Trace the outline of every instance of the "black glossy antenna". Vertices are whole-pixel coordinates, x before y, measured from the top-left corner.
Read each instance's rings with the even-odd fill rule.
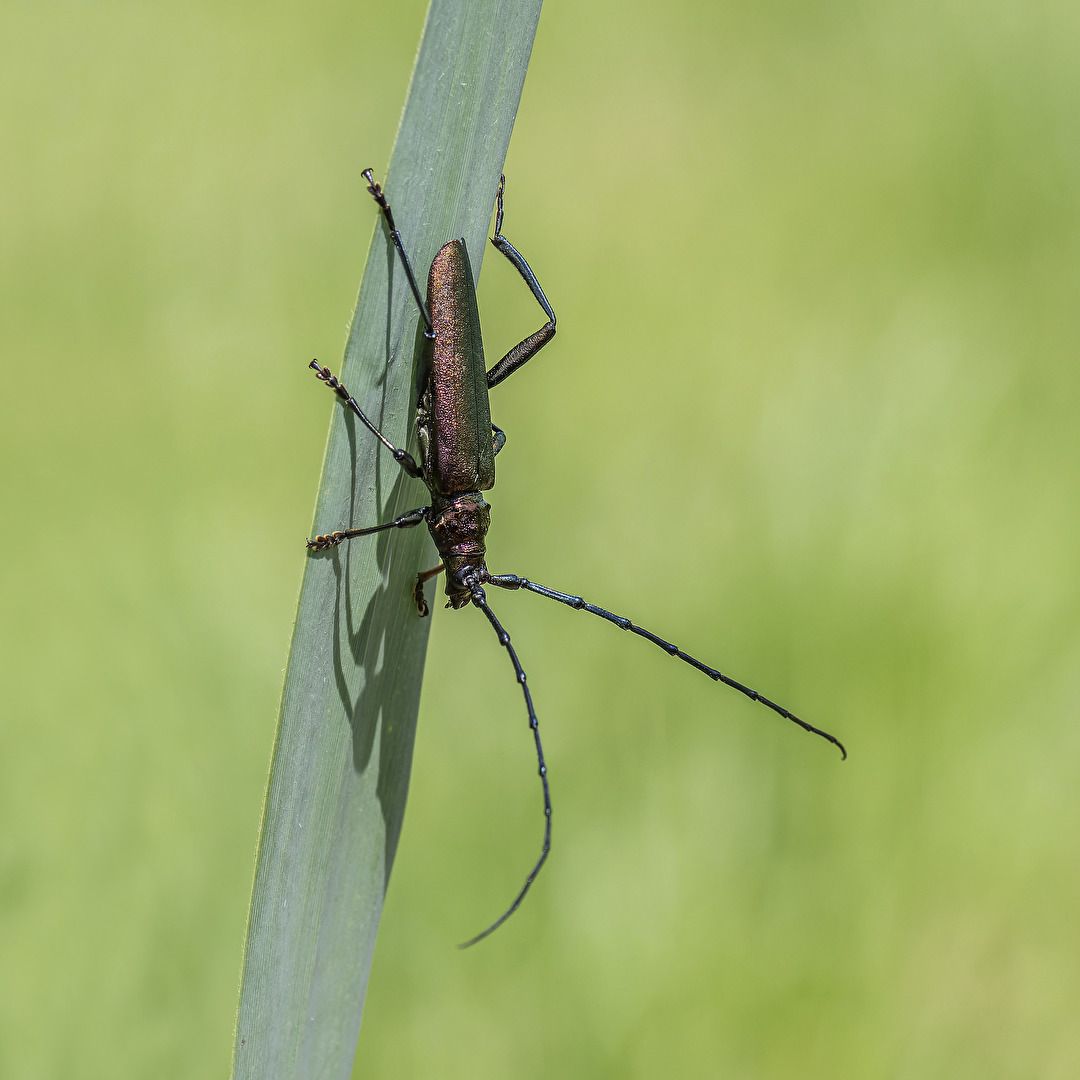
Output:
[[[628,619],[586,602],[583,598],[556,591],[516,575],[495,575],[485,572],[482,577],[483,581],[494,586],[511,590],[524,589],[556,601],[577,610],[584,610],[648,640],[672,656],[676,657],[702,672],[715,681],[719,681],[758,702],[810,733],[817,735],[836,746],[845,760],[847,756],[846,749],[839,739],[827,732],[810,724],[758,692],[712,668],[686,653],[673,644],[634,624]]]
[[[509,633],[504,629],[487,602],[483,588],[477,584],[471,590],[471,602],[482,610],[494,629],[502,646],[506,648],[524,696],[535,744],[543,793],[545,821],[544,835],[541,854],[512,903],[499,918],[477,935],[457,947],[464,949],[476,944],[491,934],[507,920],[519,907],[548,857],[551,845],[551,822],[552,810],[547,772],[539,731],[538,720],[526,680],[526,676],[511,642]]]

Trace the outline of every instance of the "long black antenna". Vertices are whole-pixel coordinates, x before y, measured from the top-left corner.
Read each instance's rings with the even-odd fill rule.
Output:
[[[506,648],[523,692],[535,744],[543,793],[545,821],[544,836],[540,857],[527,877],[523,886],[507,910],[487,928],[469,940],[459,945],[462,949],[470,947],[487,937],[506,921],[519,907],[547,858],[551,847],[551,820],[552,810],[547,772],[539,731],[538,720],[526,681],[526,676],[510,640],[510,636],[500,623],[488,604],[483,588],[477,585],[472,588],[471,602],[482,610],[494,629],[502,646]]]
[[[524,589],[556,601],[577,610],[583,610],[607,620],[622,629],[627,630],[652,642],[670,655],[678,658],[699,670],[715,681],[719,681],[767,707],[776,713],[807,731],[817,735],[836,746],[845,760],[848,754],[841,741],[829,733],[810,724],[751,688],[744,685],[705,664],[681,650],[675,645],[634,624],[628,619],[586,602],[583,598],[559,592],[515,575],[493,575],[485,572],[481,580],[497,587],[513,590]]]

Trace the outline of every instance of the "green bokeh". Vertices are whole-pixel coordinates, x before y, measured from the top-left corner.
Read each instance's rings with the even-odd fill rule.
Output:
[[[840,734],[851,761],[609,626],[527,595],[493,596],[527,667],[545,733],[556,809],[554,855],[523,910],[490,941],[464,954],[452,947],[499,912],[534,857],[542,825],[530,737],[507,663],[479,613],[436,610],[408,812],[375,958],[358,1077],[1070,1078],[1080,1074],[1080,869],[1077,413],[1080,327],[1080,16],[1066,3],[551,3],[543,16],[510,155],[506,235],[529,256],[560,316],[557,341],[493,395],[493,419],[509,433],[492,502],[491,564],[610,605]],[[2,628],[0,643],[0,1077],[203,1077],[226,1072],[252,864],[280,682],[331,403],[304,368],[312,355],[337,366],[374,217],[358,171],[386,168],[424,6],[24,2],[0,11],[0,330],[4,350]],[[480,297],[491,358],[541,322],[510,266],[488,257]]]

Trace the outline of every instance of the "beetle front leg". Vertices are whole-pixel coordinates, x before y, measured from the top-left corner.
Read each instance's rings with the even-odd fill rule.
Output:
[[[444,565],[441,561],[436,567],[426,571],[418,572],[417,581],[414,588],[414,597],[420,617],[426,617],[431,613],[424,594],[424,583],[445,570]]]
[[[400,233],[397,229],[390,206],[379,183],[374,180],[372,168],[363,170],[362,175],[367,182],[367,189],[381,210],[390,232],[391,239],[400,257],[411,290],[425,325],[425,336],[431,340],[435,337],[432,321],[419,289],[411,263],[406,253]]]
[[[548,316],[548,322],[538,331],[521,341],[486,373],[489,390],[505,379],[529,360],[554,337],[556,330],[556,316],[528,262],[501,233],[504,210],[503,201],[505,177],[501,175],[497,196],[495,232],[491,242],[512,264],[527,284],[534,297]]]

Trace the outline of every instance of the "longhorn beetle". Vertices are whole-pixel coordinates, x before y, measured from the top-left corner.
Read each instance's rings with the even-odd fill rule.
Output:
[[[307,542],[308,548],[319,552],[349,540],[391,529],[412,528],[426,522],[442,562],[418,574],[413,595],[420,617],[430,614],[423,590],[425,581],[444,572],[447,606],[456,609],[472,604],[483,612],[508,655],[522,690],[538,761],[545,815],[541,853],[513,902],[499,918],[460,947],[469,947],[491,934],[517,910],[550,853],[552,809],[547,772],[535,709],[522,665],[507,633],[488,603],[484,586],[533,592],[577,610],[589,612],[647,640],[710,677],[757,701],[805,730],[833,743],[846,759],[846,750],[837,738],[625,618],[575,596],[559,592],[516,575],[490,573],[485,562],[485,542],[491,510],[481,494],[495,485],[495,458],[506,442],[504,433],[491,422],[488,393],[538,353],[556,334],[556,316],[528,262],[502,234],[505,177],[499,178],[493,246],[512,263],[547,316],[545,325],[510,350],[497,364],[485,372],[478,307],[472,271],[464,239],[451,240],[438,251],[429,270],[426,306],[385,194],[369,168],[362,175],[385,220],[425,327],[423,382],[416,417],[420,461],[393,445],[373,424],[339,380],[316,360],[309,365],[389,452],[408,475],[421,480],[428,490],[431,502],[385,524],[318,535]]]

